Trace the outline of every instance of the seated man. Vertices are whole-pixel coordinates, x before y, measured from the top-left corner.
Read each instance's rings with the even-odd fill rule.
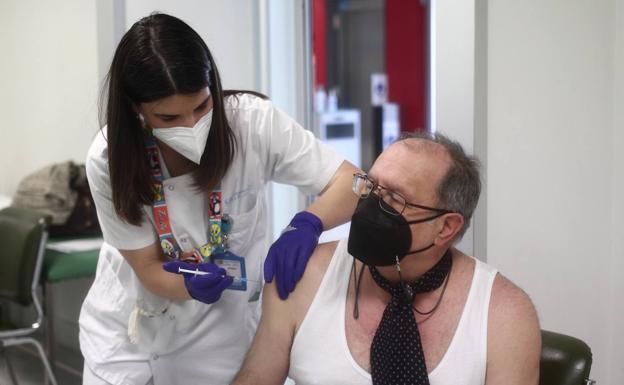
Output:
[[[287,375],[299,384],[336,384],[533,385],[538,383],[541,342],[538,321],[534,307],[526,294],[492,267],[457,250],[453,245],[466,231],[480,194],[478,162],[465,154],[460,145],[439,134],[414,134],[395,143],[379,156],[368,175],[355,174],[353,188],[360,200],[353,216],[348,241],[318,245],[297,288],[286,301],[280,301],[274,284],[265,285],[262,319],[252,346],[234,384],[283,384]]]

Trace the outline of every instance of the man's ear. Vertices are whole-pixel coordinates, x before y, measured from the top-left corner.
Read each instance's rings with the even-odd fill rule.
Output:
[[[436,238],[433,242],[438,245],[444,244],[452,241],[455,237],[461,230],[464,224],[464,219],[462,214],[456,213],[449,213],[444,215],[440,218],[441,224]]]

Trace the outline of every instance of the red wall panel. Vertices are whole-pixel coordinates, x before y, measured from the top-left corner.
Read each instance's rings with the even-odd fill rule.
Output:
[[[326,0],[314,0],[313,5],[313,42],[314,68],[314,83],[316,87],[322,86],[326,86],[327,78],[326,44]]]
[[[388,77],[389,101],[399,104],[401,117],[401,131],[408,131],[422,130],[426,128],[427,116],[427,8],[418,0],[386,0],[385,7],[385,50],[386,70]]]

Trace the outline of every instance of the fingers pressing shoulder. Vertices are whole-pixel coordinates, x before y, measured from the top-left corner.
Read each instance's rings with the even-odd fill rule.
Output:
[[[308,262],[301,280],[297,284],[294,290],[284,302],[296,302],[301,301],[302,297],[314,296],[329,264],[337,246],[337,242],[321,243],[316,247]],[[265,284],[263,301],[275,299],[280,301],[274,281],[273,282]]]
[[[277,289],[275,285],[275,281],[265,284],[263,296],[263,313],[266,311],[277,311],[288,314],[294,318],[293,322],[297,323],[304,317],[318,289],[336,248],[337,242],[318,244],[309,260],[302,278],[296,285],[295,290],[290,294],[286,300],[281,300],[278,295]]]

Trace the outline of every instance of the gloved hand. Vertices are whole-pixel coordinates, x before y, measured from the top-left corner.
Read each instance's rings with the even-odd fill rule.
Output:
[[[320,219],[315,215],[309,212],[303,211],[296,214],[289,224],[269,250],[264,266],[264,278],[267,283],[272,282],[273,278],[276,277],[276,285],[280,299],[286,299],[302,276],[308,261],[311,255],[318,243],[319,237],[323,230],[323,225]]]
[[[193,264],[180,261],[171,261],[163,264],[163,269],[169,272],[183,275],[186,288],[192,298],[207,304],[211,304],[219,300],[222,293],[225,289],[231,285],[233,281],[233,277],[226,275],[226,271],[213,263],[207,263]],[[210,273],[203,275],[179,272],[179,268],[194,270]]]

